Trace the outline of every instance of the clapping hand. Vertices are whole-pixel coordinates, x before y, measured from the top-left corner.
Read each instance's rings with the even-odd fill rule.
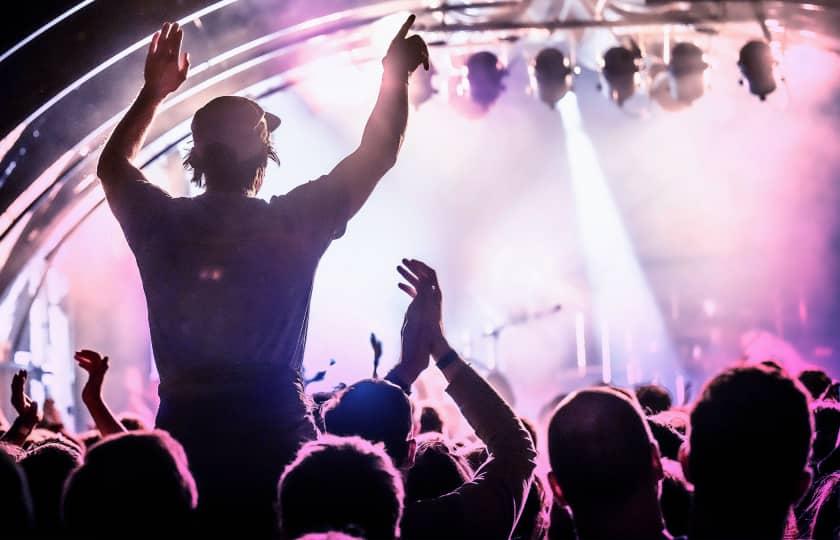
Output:
[[[442,317],[442,295],[435,271],[423,262],[412,259],[403,259],[402,264],[397,270],[407,283],[400,283],[398,287],[412,297],[412,301],[407,310],[403,330],[405,339],[406,332],[416,332],[420,341],[419,346],[424,350],[427,360],[429,352],[436,358],[448,351],[449,347],[444,336]]]

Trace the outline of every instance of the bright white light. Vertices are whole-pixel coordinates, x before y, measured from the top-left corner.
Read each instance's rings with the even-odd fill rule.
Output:
[[[605,316],[603,317],[601,323],[601,342],[602,364],[602,381],[609,384],[612,380],[612,361],[610,341],[610,335],[609,324]]]
[[[632,244],[601,168],[595,149],[584,128],[576,96],[571,92],[557,106],[563,121],[577,219],[588,275],[594,298],[594,308],[601,325],[603,369],[605,381],[612,377],[613,358],[610,350],[608,322],[620,326],[615,330],[666,344],[665,361],[672,359],[670,344],[662,318],[633,249]],[[645,365],[653,372],[642,374],[649,377],[658,375],[663,365],[657,366],[653,358]]]
[[[586,373],[586,367],[587,363],[586,356],[585,331],[584,320],[584,316],[582,312],[577,312],[575,318],[575,325],[576,347],[578,372],[579,376],[584,376]]]

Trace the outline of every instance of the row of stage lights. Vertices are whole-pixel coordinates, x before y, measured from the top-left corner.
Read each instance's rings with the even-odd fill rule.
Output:
[[[703,95],[706,87],[705,74],[709,66],[704,59],[704,52],[696,45],[689,42],[679,42],[671,49],[669,63],[657,63],[645,69],[653,82],[650,95],[665,109],[675,109],[689,106]],[[503,82],[509,71],[494,53],[482,50],[467,57],[457,94],[469,98],[476,110],[486,112],[507,88]],[[599,88],[620,107],[636,93],[643,68],[642,55],[639,49],[618,46],[608,49],[602,58]],[[550,47],[540,50],[529,67],[533,90],[541,101],[552,107],[571,90],[574,77],[579,71],[559,48]],[[746,83],[751,93],[763,101],[776,89],[775,61],[770,47],[766,42],[754,40],[747,43],[740,50],[738,64],[742,77],[741,84]],[[419,74],[424,80],[414,87],[411,98],[414,105],[418,106],[436,94],[429,77]]]

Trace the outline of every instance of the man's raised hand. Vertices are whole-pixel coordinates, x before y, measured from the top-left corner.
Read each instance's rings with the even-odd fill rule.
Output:
[[[183,38],[183,30],[178,23],[167,23],[163,25],[162,29],[154,34],[151,41],[146,60],[144,73],[146,87],[158,98],[162,99],[179,88],[186,79],[190,64],[189,53],[181,53],[181,46]]]
[[[387,71],[402,80],[407,81],[409,76],[422,64],[427,71],[430,69],[429,58],[429,52],[426,44],[420,36],[414,35],[406,37],[416,18],[412,13],[407,19],[392,41],[382,62]]]

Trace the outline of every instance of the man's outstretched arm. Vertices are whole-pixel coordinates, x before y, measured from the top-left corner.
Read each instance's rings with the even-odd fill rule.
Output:
[[[416,35],[406,38],[416,16],[411,15],[394,38],[383,61],[384,72],[378,98],[364,130],[361,142],[358,148],[335,167],[330,175],[343,185],[346,196],[344,221],[348,220],[360,210],[381,178],[395,164],[407,123],[408,111],[408,78],[421,63],[429,70],[429,54],[423,39]]]
[[[188,54],[180,52],[183,32],[177,23],[166,23],[152,38],[145,65],[145,83],[139,95],[112,133],[104,148],[98,163],[97,171],[109,200],[122,187],[132,182],[145,181],[143,173],[132,164],[143,144],[158,107],[168,95],[177,89],[186,79],[189,66]]]

